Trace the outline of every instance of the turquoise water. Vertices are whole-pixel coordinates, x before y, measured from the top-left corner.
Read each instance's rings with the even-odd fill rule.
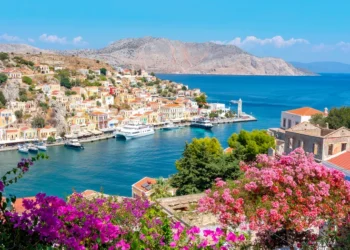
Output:
[[[50,195],[64,196],[70,194],[73,190],[82,191],[87,189],[102,190],[106,193],[131,196],[131,185],[144,176],[156,177],[161,176],[166,177],[176,172],[174,164],[175,160],[180,158],[186,141],[190,141],[194,137],[216,136],[226,148],[226,139],[233,133],[241,130],[264,129],[271,127],[278,127],[281,111],[304,106],[312,106],[319,109],[326,107],[330,108],[335,106],[350,105],[350,75],[326,75],[318,77],[261,77],[182,75],[159,75],[159,77],[187,84],[192,88],[199,88],[207,93],[210,102],[224,102],[228,104],[229,100],[242,98],[244,111],[252,114],[258,118],[257,122],[223,125],[215,126],[211,133],[200,129],[186,128],[174,131],[157,131],[155,135],[128,141],[112,139],[103,141],[85,144],[85,150],[78,151],[61,147],[50,147],[47,152],[50,158],[37,164],[15,185],[7,189],[7,193],[15,194],[19,197],[34,195],[39,192],[44,192]],[[0,152],[0,175],[15,165],[22,155],[15,151],[9,152]],[[237,108],[232,104],[232,109]]]

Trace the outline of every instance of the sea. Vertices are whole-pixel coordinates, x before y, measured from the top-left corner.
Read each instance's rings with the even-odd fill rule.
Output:
[[[219,139],[223,148],[227,147],[227,140],[231,134],[236,133],[241,130],[266,129],[273,127],[279,127],[281,111],[307,106],[319,109],[338,107],[350,105],[350,75],[344,74],[323,74],[319,76],[306,77],[252,76],[181,75],[158,75],[158,77],[187,85],[191,88],[197,88],[206,93],[209,102],[215,102],[224,103],[233,110],[237,109],[236,104],[230,104],[230,100],[237,100],[241,98],[243,102],[243,111],[256,117],[257,121],[251,122],[221,125],[215,126],[210,132],[197,128],[187,128],[171,131],[156,131],[155,135],[128,141],[113,139],[85,144],[85,150],[76,151],[62,146],[48,148],[47,152],[49,159],[38,162],[15,184],[6,188],[6,194],[13,194],[19,197],[33,196],[39,192],[43,192],[49,195],[55,195],[63,198],[75,191],[80,192],[89,189],[115,195],[131,196],[131,185],[146,176],[153,177],[168,177],[176,172],[175,161],[181,157],[186,143],[194,138],[215,137]],[[24,156],[16,151],[0,152],[0,176],[13,167]]]

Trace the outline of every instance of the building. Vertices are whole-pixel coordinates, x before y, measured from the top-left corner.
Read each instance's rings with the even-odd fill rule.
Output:
[[[16,117],[12,111],[8,109],[0,109],[0,128],[5,127],[6,127],[11,124],[15,122],[16,121]]]
[[[153,192],[152,189],[152,185],[156,184],[157,183],[156,179],[148,177],[144,177],[144,178],[137,182],[132,185],[132,196],[133,198],[145,196],[149,199]]]
[[[56,138],[57,134],[57,132],[56,128],[54,128],[50,126],[45,126],[44,128],[38,129],[38,135],[41,140],[47,140],[49,136],[50,137]]]
[[[340,153],[331,158],[326,161],[323,161],[322,164],[327,167],[330,168],[338,170],[344,173],[347,180],[350,180],[350,151],[344,151]]]
[[[7,75],[8,79],[22,79],[22,73],[20,71],[10,68],[6,68],[8,69],[5,69],[1,72]]]
[[[18,129],[7,129],[6,132],[6,140],[8,141],[19,140],[20,138],[20,133]]]
[[[344,127],[342,127],[336,130],[331,129],[321,128],[308,122],[304,122],[299,124],[298,124],[291,128],[286,130],[284,138],[285,146],[285,153],[289,154],[291,152],[295,149],[299,147],[303,148],[305,152],[312,153],[315,155],[315,159],[319,161],[324,161],[341,152],[345,151],[349,149],[350,139],[350,130]]]
[[[37,139],[38,137],[37,129],[25,127],[24,127],[20,129],[20,138],[23,139]]]
[[[41,74],[49,74],[50,73],[50,69],[48,65],[40,65],[38,66],[38,70],[39,70]]]
[[[284,111],[283,111],[281,115],[281,122],[280,127],[284,129],[288,129],[300,123],[309,121],[313,115],[320,114],[324,115],[328,113],[326,108],[324,113],[321,111],[308,107],[304,107],[302,108],[292,110]]]
[[[96,124],[96,129],[105,129],[109,126],[107,126],[108,122],[108,115],[105,113],[99,111],[95,111],[90,113],[89,117],[92,122]]]
[[[160,111],[160,112],[162,116],[165,120],[180,121],[185,118],[184,117],[185,108],[183,105],[175,104],[168,104],[161,106]]]

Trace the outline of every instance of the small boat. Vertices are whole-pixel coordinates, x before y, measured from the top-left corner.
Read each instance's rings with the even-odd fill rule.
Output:
[[[29,151],[27,147],[23,145],[19,145],[18,148],[18,152],[27,154]]]
[[[65,142],[65,146],[67,147],[79,149],[84,149],[84,148],[83,144],[82,146],[78,139],[70,139],[72,140],[67,140],[69,141]]]
[[[27,147],[29,151],[29,152],[33,153],[37,153],[39,149],[38,148],[37,146],[33,144],[29,144]]]
[[[163,128],[161,129],[166,130],[172,130],[180,128],[178,127],[180,126],[176,125],[172,122],[167,122]]]
[[[39,143],[37,146],[38,149],[42,151],[46,151],[47,150],[47,146],[43,143]]]
[[[213,127],[213,125],[208,119],[202,118],[198,118],[200,119],[196,119],[192,121],[190,126],[192,127],[203,128],[209,130]]]

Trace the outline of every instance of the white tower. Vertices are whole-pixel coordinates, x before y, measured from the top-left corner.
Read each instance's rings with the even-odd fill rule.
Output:
[[[240,98],[237,103],[238,104],[237,111],[237,116],[240,117],[242,116],[242,102],[241,98]]]

